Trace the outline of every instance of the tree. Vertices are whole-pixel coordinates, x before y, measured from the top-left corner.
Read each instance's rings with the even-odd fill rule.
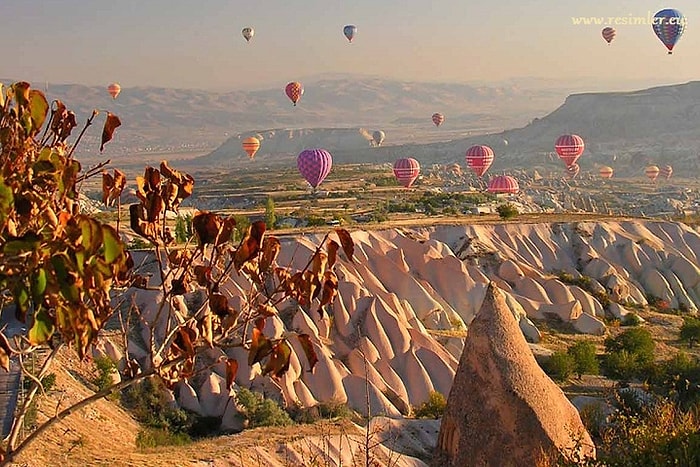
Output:
[[[272,197],[268,197],[266,203],[265,216],[265,220],[266,224],[270,229],[274,229],[276,222],[275,205],[274,201]]]
[[[636,327],[627,330],[616,337],[609,337],[605,341],[606,354],[604,360],[605,371],[609,376],[624,380],[629,380],[634,377],[641,377],[646,380],[651,376],[654,363],[654,354],[655,344],[649,331],[643,328]]]
[[[685,342],[687,342],[689,347],[691,348],[700,341],[700,320],[696,318],[690,317],[684,318],[684,323],[681,327],[680,332],[680,339]]]
[[[75,115],[55,100],[47,129],[40,133],[49,108],[45,97],[26,83],[15,83],[8,94],[14,102],[0,102],[0,293],[13,299],[15,307],[2,307],[3,321],[10,312],[26,325],[12,341],[0,331],[0,370],[9,371],[11,360],[20,361],[42,349],[51,350],[37,375],[26,372],[31,385],[18,412],[10,435],[0,453],[0,462],[11,462],[50,427],[88,404],[147,380],[157,378],[158,386],[169,389],[200,372],[210,349],[243,348],[248,356],[241,361],[224,357],[226,388],[231,390],[239,365],[259,365],[263,376],[269,377],[272,384],[287,371],[293,350],[291,340],[297,340],[310,372],[318,360],[311,336],[290,332],[280,337],[265,336],[266,320],[278,314],[277,304],[295,301],[294,313],[327,313],[337,294],[338,279],[333,268],[342,259],[338,252],[341,248],[347,261],[353,261],[354,241],[346,230],[336,229],[327,233],[300,271],[275,262],[281,250],[281,240],[266,234],[266,222],[257,221],[244,230],[241,242],[232,242],[234,229],[241,228],[236,219],[201,210],[191,220],[197,246],[189,249],[168,249],[176,241],[165,221],[167,211],[177,213],[181,202],[193,193],[195,178],[162,162],[159,167],[148,167],[136,180],[137,202],[129,206],[129,228],[139,237],[150,242],[152,262],[160,266],[160,274],[141,274],[120,238],[119,231],[80,212],[78,189],[82,180],[100,173],[104,164],[82,173],[80,163],[71,156],[77,144],[98,113],[94,112],[73,145],[66,142],[75,124]],[[106,322],[124,303],[133,303],[122,329],[123,348],[141,345],[133,336],[151,335],[146,349],[121,361],[120,381],[70,406],[57,408],[55,413],[21,441],[22,420],[43,382],[59,348],[72,346],[81,358],[89,354]],[[122,172],[103,173],[103,202],[108,206],[118,202],[125,184]],[[109,141],[117,125],[108,113],[101,144]],[[249,283],[242,289],[233,285],[233,277]],[[229,301],[239,297],[235,310]],[[185,293],[197,299],[184,301]],[[144,293],[150,300],[137,299]]]
[[[579,379],[585,374],[589,374],[593,375],[598,374],[599,368],[595,347],[592,342],[584,341],[579,341],[567,349],[567,354],[572,357],[574,364],[574,371]]]

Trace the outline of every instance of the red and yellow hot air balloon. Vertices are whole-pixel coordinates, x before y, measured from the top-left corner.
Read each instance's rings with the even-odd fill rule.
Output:
[[[420,174],[420,164],[415,158],[402,158],[397,160],[396,160],[393,166],[393,171],[396,178],[400,184],[406,188],[410,188]]]
[[[304,88],[300,82],[291,82],[286,85],[285,92],[287,96],[292,102],[295,107],[300,99],[304,92]]]
[[[481,178],[491,165],[494,159],[494,152],[489,146],[479,145],[475,145],[468,149],[465,155],[467,166],[471,169]]]
[[[432,120],[435,126],[438,127],[444,122],[445,118],[443,114],[439,113],[434,113],[432,116]]]
[[[119,84],[117,83],[111,83],[107,88],[108,93],[110,94],[113,99],[116,99],[119,94],[120,94],[121,88]]]
[[[608,179],[612,178],[614,173],[614,169],[612,167],[608,166],[604,166],[599,169],[599,173],[600,177],[604,179]]]
[[[573,134],[568,134],[566,135],[562,135],[555,141],[555,150],[567,167],[577,162],[578,158],[584,153],[584,141],[580,136]]]
[[[606,27],[601,32],[602,36],[607,43],[610,44],[614,38],[616,34],[616,30],[614,28],[610,27]]]
[[[656,181],[659,175],[660,171],[659,167],[654,165],[649,165],[651,166],[646,167],[645,172],[646,177],[650,179],[653,183]]]
[[[487,191],[491,193],[497,194],[501,193],[512,194],[518,193],[519,189],[519,185],[516,179],[511,176],[501,175],[493,178],[489,181]]]
[[[250,136],[242,140],[242,147],[249,157],[252,160],[260,147],[260,142],[258,138]]]

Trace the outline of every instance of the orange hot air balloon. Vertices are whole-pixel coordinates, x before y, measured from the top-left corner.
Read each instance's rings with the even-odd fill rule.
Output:
[[[653,182],[655,182],[659,175],[660,171],[660,170],[657,166],[653,165],[646,167],[645,171],[645,175]]]
[[[119,84],[117,83],[112,83],[107,87],[108,93],[113,97],[111,98],[116,99],[119,94],[120,94],[121,88]]]
[[[249,157],[252,160],[260,147],[260,141],[256,138],[251,136],[246,138],[242,141],[242,147]]]
[[[601,178],[605,179],[609,179],[613,177],[614,171],[612,167],[606,166],[604,166],[599,169],[599,174]]]
[[[285,89],[285,93],[292,102],[295,107],[300,99],[304,92],[302,84],[298,82],[291,82],[287,84]]]

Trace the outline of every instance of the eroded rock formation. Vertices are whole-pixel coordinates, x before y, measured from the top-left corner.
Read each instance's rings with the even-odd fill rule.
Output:
[[[476,318],[472,322],[448,401],[446,412],[442,420],[434,466],[466,467],[471,466],[533,466],[543,459],[543,454],[563,453],[568,456],[575,452],[578,456],[595,457],[595,447],[576,410],[561,390],[540,368],[521,333],[511,311],[507,305],[504,293],[492,283],[488,288],[485,300]]]

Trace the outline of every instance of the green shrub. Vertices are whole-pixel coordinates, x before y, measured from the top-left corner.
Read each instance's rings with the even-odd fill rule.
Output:
[[[188,214],[189,215],[183,216],[178,215],[176,220],[175,229],[175,238],[178,243],[185,243],[189,241],[193,236],[192,220],[192,216]]]
[[[500,218],[504,220],[514,218],[520,214],[516,207],[509,203],[505,203],[507,204],[502,204],[497,207],[497,212]]]
[[[186,433],[174,433],[162,428],[147,428],[138,432],[136,440],[136,446],[141,449],[154,448],[160,446],[178,446],[185,445],[191,442],[192,440]]]
[[[289,413],[291,418],[295,423],[308,424],[316,422],[320,420],[326,420],[349,419],[354,415],[345,403],[330,401],[332,402],[324,402],[312,407],[306,407],[294,406],[289,409]]]
[[[643,373],[645,366],[641,364],[636,354],[623,350],[610,353],[605,356],[604,365],[606,375],[612,378],[624,381],[630,381],[635,377]]]
[[[431,391],[428,400],[423,403],[418,407],[414,409],[414,414],[416,418],[420,418],[437,419],[442,417],[445,411],[447,403],[445,396],[439,392],[435,391]]]
[[[556,351],[545,361],[544,368],[545,372],[552,378],[557,381],[562,382],[568,380],[575,370],[575,362],[573,357],[566,352],[560,351]]]
[[[681,327],[680,332],[680,339],[685,342],[687,342],[689,347],[691,348],[700,341],[700,319],[695,318],[691,317],[684,317],[684,323]]]
[[[94,361],[97,371],[97,377],[92,381],[97,387],[99,392],[106,389],[114,384],[113,377],[112,375],[117,371],[116,366],[112,360],[106,356],[95,359]]]
[[[599,371],[599,365],[594,344],[587,341],[579,341],[567,349],[567,354],[572,357],[574,365],[573,371],[578,376],[579,380],[583,374],[597,375]]]
[[[264,399],[261,394],[255,393],[245,388],[241,388],[236,395],[238,402],[245,410],[246,415],[249,421],[250,428],[270,426],[288,426],[294,424],[288,413],[281,408],[276,402],[270,399]]]
[[[641,318],[635,313],[628,313],[628,314],[624,316],[624,318],[622,322],[622,326],[632,327],[640,325],[642,322]]]
[[[147,428],[158,430],[164,430],[172,434],[189,434],[196,419],[197,415],[178,408],[172,405],[165,395],[166,389],[161,380],[155,377],[151,377],[141,381],[127,388],[122,394],[122,402],[131,412],[136,419]],[[212,432],[219,428],[212,426]]]
[[[645,365],[653,363],[655,346],[651,333],[647,329],[641,328],[633,328],[627,330],[615,337],[610,337],[605,340],[605,344],[606,352],[611,353],[622,351],[626,351],[635,356],[641,365]]]

